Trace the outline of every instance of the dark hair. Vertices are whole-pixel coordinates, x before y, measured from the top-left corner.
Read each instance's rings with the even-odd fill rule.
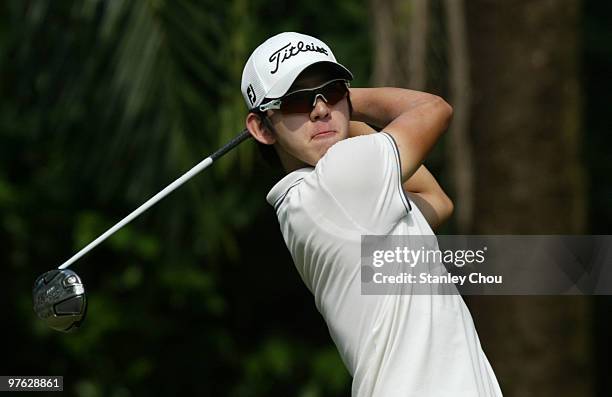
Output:
[[[282,166],[280,159],[276,150],[273,145],[267,145],[260,142],[256,141],[258,149],[262,157],[267,164],[272,167],[275,168]],[[275,135],[277,134],[269,118],[266,113],[258,110],[252,110],[249,112],[256,114],[261,120],[264,127],[270,132]],[[350,98],[350,92],[347,93],[347,98],[349,110],[349,119],[352,115],[353,109],[352,104]]]
[[[277,168],[282,166],[280,159],[277,152],[273,145],[269,145],[256,141],[259,151],[262,157],[267,164],[273,168]],[[258,111],[253,113],[257,114],[261,120],[264,127],[266,129],[270,132],[276,135],[276,132],[268,116],[263,112]]]

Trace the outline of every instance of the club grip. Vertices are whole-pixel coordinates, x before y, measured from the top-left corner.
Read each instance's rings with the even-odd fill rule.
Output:
[[[241,133],[230,141],[225,145],[211,155],[212,160],[215,161],[219,158],[251,136],[247,128],[245,128]]]

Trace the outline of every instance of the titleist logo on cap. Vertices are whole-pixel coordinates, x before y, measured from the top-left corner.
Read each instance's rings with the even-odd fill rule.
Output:
[[[302,52],[315,52],[322,53],[328,56],[328,52],[325,48],[317,46],[313,43],[309,44],[300,41],[294,46],[291,42],[276,51],[270,56],[269,61],[270,63],[274,64],[274,69],[269,73],[274,74],[278,71],[279,66],[285,61],[292,57],[297,55]]]

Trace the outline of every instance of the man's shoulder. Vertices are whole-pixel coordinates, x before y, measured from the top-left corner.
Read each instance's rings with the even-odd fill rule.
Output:
[[[392,137],[383,132],[366,135],[362,135],[345,139],[331,146],[327,152],[316,165],[315,169],[320,176],[329,175],[334,177],[343,178],[347,175],[357,177],[374,174],[387,160],[395,161],[397,150]]]
[[[354,137],[347,138],[334,144],[321,159],[319,163],[328,161],[337,157],[346,158],[351,161],[362,161],[368,157],[387,154],[389,148],[394,146],[393,138],[388,134],[384,132],[379,132],[366,135],[361,135]]]
[[[360,147],[368,148],[369,147],[377,142],[377,140],[381,139],[381,133],[371,133],[373,134],[361,135],[347,138],[340,141],[333,145],[327,152],[341,150],[345,148]]]

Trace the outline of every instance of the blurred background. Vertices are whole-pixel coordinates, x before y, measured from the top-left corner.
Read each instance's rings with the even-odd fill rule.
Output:
[[[252,142],[244,143],[72,266],[85,281],[90,304],[87,321],[76,333],[64,334],[49,330],[33,313],[30,293],[35,277],[55,267],[243,129],[246,110],[240,91],[241,68],[252,50],[266,38],[285,29],[315,35],[329,44],[338,59],[356,74],[355,86],[392,85],[424,90],[444,96],[455,108],[453,125],[425,163],[455,201],[456,213],[440,234],[610,234],[612,222],[612,140],[608,94],[612,91],[612,3],[598,0],[310,0],[297,3],[277,0],[3,1],[0,5],[0,237],[4,348],[0,361],[1,375],[63,375],[65,394],[80,396],[204,395],[217,396],[350,396],[350,380],[311,297],[294,268],[265,195],[282,173],[265,165]],[[466,297],[483,345],[506,396],[612,396],[611,297],[487,297]]]

